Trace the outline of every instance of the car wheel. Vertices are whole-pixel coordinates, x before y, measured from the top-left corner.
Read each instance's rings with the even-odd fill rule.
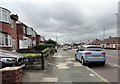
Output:
[[[85,65],[86,64],[83,57],[82,57],[81,61],[82,65]]]
[[[101,65],[104,66],[105,64],[105,62],[102,62]]]
[[[78,60],[76,56],[76,53],[75,55],[75,60],[78,61]]]

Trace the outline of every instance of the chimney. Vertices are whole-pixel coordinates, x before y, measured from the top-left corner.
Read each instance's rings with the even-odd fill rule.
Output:
[[[109,38],[112,38],[110,35]]]

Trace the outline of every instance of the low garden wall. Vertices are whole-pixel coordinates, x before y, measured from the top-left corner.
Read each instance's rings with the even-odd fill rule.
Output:
[[[45,45],[41,45],[39,46],[38,46],[32,49],[23,49],[18,51],[18,52],[23,54],[23,57],[24,55],[26,59],[26,63],[24,68],[27,69],[42,69],[42,70],[46,69],[48,65],[50,60],[51,60],[52,56],[55,52],[57,52],[55,48],[53,47],[51,46],[53,45],[49,45],[43,46]]]
[[[2,77],[1,80],[2,80],[2,84],[22,84],[22,68],[20,67],[7,67],[2,69],[1,68],[0,73],[3,73],[1,74],[2,76],[0,76],[1,77]]]

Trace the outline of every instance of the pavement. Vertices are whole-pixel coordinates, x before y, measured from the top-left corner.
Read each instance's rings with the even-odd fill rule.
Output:
[[[107,82],[107,80],[106,80],[100,76],[92,70],[89,68],[85,66],[81,65],[81,63],[77,61],[75,61],[74,56],[71,56],[66,53],[66,51],[61,50],[57,50],[59,51],[53,55],[52,59],[49,64],[49,65],[46,70],[23,70],[23,83],[29,83],[27,82],[32,83],[34,82],[42,84],[74,84],[87,83],[91,83],[91,84],[95,83],[99,83],[101,84],[101,83],[105,84],[102,82]]]

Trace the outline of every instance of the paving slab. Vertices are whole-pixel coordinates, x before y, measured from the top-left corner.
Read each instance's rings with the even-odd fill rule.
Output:
[[[28,70],[30,71],[25,71],[23,77],[23,82],[40,82],[40,84],[76,84],[92,82],[91,84],[95,82],[97,82],[98,84],[98,82],[102,83],[104,81],[102,80],[96,75],[84,66],[79,63],[80,62],[72,61],[74,60],[73,57],[68,57],[66,53],[65,52],[61,52],[57,51],[59,52],[55,54],[49,64],[49,65],[46,70],[42,71],[41,70],[37,71],[33,70],[35,71]]]

